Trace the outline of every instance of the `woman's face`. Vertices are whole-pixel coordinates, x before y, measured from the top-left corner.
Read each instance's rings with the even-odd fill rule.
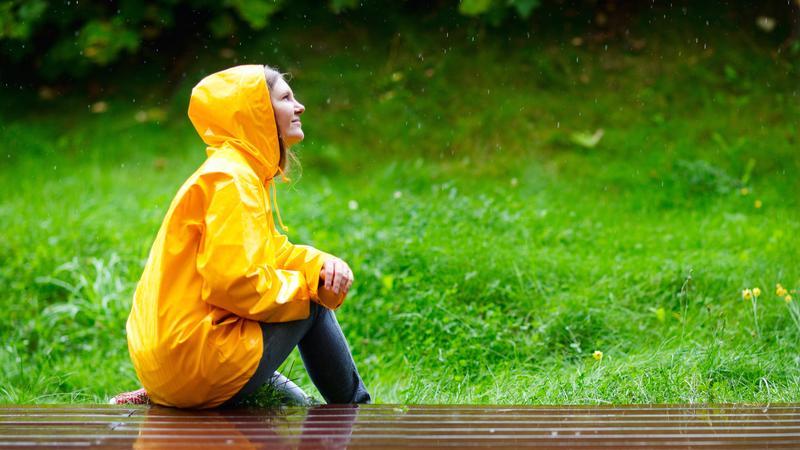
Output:
[[[297,101],[289,85],[279,77],[270,92],[271,103],[275,114],[279,135],[283,140],[285,146],[289,147],[296,143],[301,141],[304,137],[299,116],[305,111],[305,107]]]

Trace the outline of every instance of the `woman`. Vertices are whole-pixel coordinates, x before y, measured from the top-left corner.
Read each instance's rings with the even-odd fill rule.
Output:
[[[181,187],[170,206],[153,245],[141,279],[137,286],[127,326],[129,352],[143,389],[112,398],[117,403],[151,402],[167,406],[201,408],[238,403],[265,383],[280,384],[296,397],[305,398],[305,394],[275,371],[296,345],[312,380],[328,403],[370,403],[369,398],[333,311],[342,304],[354,278],[345,261],[309,246],[292,244],[275,229],[267,186],[271,185],[279,223],[284,230],[275,194],[275,176],[285,174],[291,146],[304,138],[299,117],[304,111],[281,74],[268,66],[243,65],[212,74],[193,87],[188,115],[207,148],[208,158]]]

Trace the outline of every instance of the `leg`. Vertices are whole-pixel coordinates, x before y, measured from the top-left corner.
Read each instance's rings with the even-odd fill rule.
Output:
[[[276,378],[276,370],[288,356],[294,347],[298,346],[305,366],[313,382],[328,403],[370,403],[370,397],[357,371],[344,336],[333,312],[315,302],[311,302],[309,317],[301,320],[281,323],[261,323],[264,350],[259,365],[255,373],[240,391],[227,401],[225,405],[234,405],[251,394],[264,384],[282,378]],[[297,395],[298,388],[291,393]]]
[[[277,369],[312,326],[319,314],[319,310],[325,308],[311,301],[309,318],[295,321],[275,323],[261,323],[263,346],[263,353],[256,371],[250,379],[241,389],[238,393],[224,403],[225,407],[235,405],[255,392],[258,388],[267,383],[278,382],[276,386],[281,391],[281,382],[285,380],[291,382],[280,374]],[[290,399],[298,394],[297,390],[303,391],[298,388],[289,394]]]
[[[317,319],[298,344],[299,351],[311,379],[327,403],[371,403],[371,398],[357,370],[345,337],[337,320],[334,312],[321,306]]]

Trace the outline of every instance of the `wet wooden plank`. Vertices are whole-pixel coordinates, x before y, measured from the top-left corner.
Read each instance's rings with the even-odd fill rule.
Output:
[[[180,410],[171,408],[79,405],[0,406],[0,447],[92,446],[102,448],[144,448],[211,447],[250,448],[267,446],[271,448],[459,448],[463,447],[496,448],[532,447],[541,448],[800,448],[800,404],[776,404],[772,405],[648,405],[539,407],[495,405],[325,405],[313,408],[295,408],[219,410]]]

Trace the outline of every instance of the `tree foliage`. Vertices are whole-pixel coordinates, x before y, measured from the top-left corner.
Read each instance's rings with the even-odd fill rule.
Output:
[[[115,62],[126,55],[136,54],[147,44],[158,39],[180,27],[182,22],[187,22],[192,31],[212,39],[220,40],[242,31],[263,29],[269,24],[271,17],[287,6],[287,0],[151,0],[147,1],[127,0],[110,1],[90,0],[69,0],[58,2],[43,0],[6,0],[0,6],[0,58],[5,64],[30,66],[43,78],[50,79],[65,75],[75,77],[83,76],[92,70]],[[539,0],[462,0],[458,10],[465,15],[486,17],[491,23],[498,23],[512,8],[525,18],[539,4]],[[363,5],[355,0],[329,0],[326,5],[331,13],[338,14]],[[192,36],[181,35],[180,39],[192,39]]]
[[[291,2],[286,0],[63,0],[58,2],[47,0],[0,0],[0,63],[7,72],[15,71],[50,80],[65,76],[76,78],[108,65],[119,62],[127,56],[141,57],[149,51],[174,55],[197,43],[230,39],[252,30],[257,31],[268,26],[273,16],[287,10]],[[357,0],[328,0],[324,4],[330,14],[338,15],[354,9],[365,15],[390,15],[392,10],[405,7],[414,13],[422,9],[443,15],[456,10],[460,15],[473,18],[476,22],[497,27],[515,18],[525,20],[546,3],[557,8],[623,8],[623,3],[611,0],[441,0],[434,2],[407,0],[400,2],[388,2],[384,5]],[[800,29],[800,0],[793,0],[787,11],[787,5],[776,0],[782,12],[777,14],[792,18],[792,31],[783,48],[795,43]],[[316,13],[320,9],[318,3],[310,2],[309,6]]]

